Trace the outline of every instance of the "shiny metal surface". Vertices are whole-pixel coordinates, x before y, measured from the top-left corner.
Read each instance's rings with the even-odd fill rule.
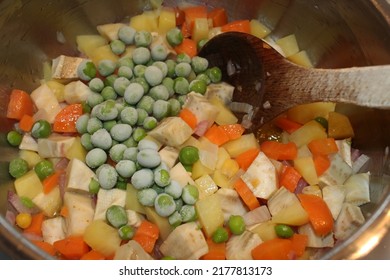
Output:
[[[9,160],[18,152],[6,145],[5,134],[13,124],[4,117],[10,88],[17,87],[30,91],[36,87],[43,75],[43,63],[47,62],[61,54],[72,55],[77,54],[75,39],[76,35],[97,33],[95,27],[99,24],[123,21],[128,21],[128,17],[138,13],[149,6],[148,0],[55,0],[1,0],[0,5],[0,177],[0,249],[15,258],[47,258],[45,254],[37,250],[16,230],[5,221],[6,199],[7,189],[13,186],[7,171]],[[390,3],[386,0],[240,0],[222,0],[186,1],[188,2],[203,3],[211,7],[222,6],[226,8],[231,19],[258,18],[272,30],[271,38],[279,38],[292,33],[296,34],[300,48],[306,50],[316,67],[333,68],[367,65],[390,64]],[[329,259],[371,258],[369,254],[375,245],[381,258],[390,259],[388,243],[380,243],[381,238],[386,234],[385,241],[389,241],[390,215],[390,160],[384,149],[390,145],[390,136],[388,132],[390,120],[390,112],[343,105],[339,109],[347,114],[356,128],[355,146],[373,158],[368,169],[372,171],[371,202],[363,207],[367,222],[349,239],[319,257]],[[172,6],[181,1],[166,0],[165,3]],[[59,35],[63,36],[64,42],[58,39]]]

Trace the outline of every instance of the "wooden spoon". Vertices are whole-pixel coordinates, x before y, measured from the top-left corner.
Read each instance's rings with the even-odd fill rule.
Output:
[[[236,87],[234,97],[234,101],[246,102],[259,107],[262,122],[267,122],[289,108],[296,105],[320,101],[327,101],[354,104],[366,107],[384,109],[390,109],[390,65],[345,68],[341,69],[326,69],[306,68],[290,62],[272,48],[265,48],[262,40],[249,34],[234,32],[227,32],[212,38],[201,50],[199,55],[208,59],[211,66],[217,66],[221,68],[224,80]]]

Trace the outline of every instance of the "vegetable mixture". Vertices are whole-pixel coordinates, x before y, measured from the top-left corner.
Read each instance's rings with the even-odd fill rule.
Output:
[[[98,35],[81,35],[76,38],[80,55],[76,57],[60,56],[53,60],[50,77],[30,93],[15,88],[10,95],[7,117],[15,120],[15,129],[7,134],[9,144],[19,149],[19,156],[9,163],[9,173],[14,179],[14,189],[9,191],[8,220],[16,225],[30,241],[57,259],[302,259],[315,258],[317,252],[349,237],[365,221],[359,206],[369,202],[369,173],[359,171],[369,158],[351,147],[354,132],[347,117],[335,111],[335,103],[313,103],[292,108],[272,122],[268,135],[258,138],[250,128],[250,109],[242,122],[235,114],[233,98],[234,87],[222,81],[221,69],[209,66],[208,61],[196,54],[208,39],[221,32],[238,31],[263,36],[265,29],[258,20],[243,20],[228,22],[226,11],[221,8],[210,10],[203,6],[186,6],[171,8],[161,6],[131,18],[130,23],[111,23],[97,26]]]

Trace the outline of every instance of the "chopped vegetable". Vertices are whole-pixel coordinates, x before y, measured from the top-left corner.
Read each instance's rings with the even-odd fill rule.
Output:
[[[253,193],[248,187],[243,180],[239,179],[238,179],[234,185],[234,187],[235,189],[243,200],[250,210],[252,210],[260,206],[260,204],[256,197]]]
[[[67,259],[79,259],[89,251],[90,249],[81,236],[71,236],[64,239],[60,240],[59,240],[53,243],[54,248],[64,257]]]
[[[133,238],[133,240],[137,241],[142,247],[146,252],[151,253],[159,236],[159,231],[158,227],[154,224],[145,220],[143,221],[142,221],[135,234]]]
[[[34,105],[32,100],[29,94],[26,92],[22,90],[18,89],[13,89],[10,95],[10,100],[8,104],[7,111],[7,118],[19,120],[25,115],[27,115],[32,116],[34,112]]]
[[[274,141],[266,141],[262,143],[261,142],[260,148],[262,152],[266,154],[267,157],[277,160],[294,160],[297,156],[297,151],[298,153],[297,146],[292,142],[285,144]]]
[[[276,238],[262,243],[252,250],[253,259],[258,260],[286,260],[291,259],[292,241],[288,239]]]
[[[250,27],[250,21],[248,20],[237,20],[232,22],[231,22],[221,26],[221,31],[224,32],[233,32],[231,31],[237,32],[250,33],[251,28]]]

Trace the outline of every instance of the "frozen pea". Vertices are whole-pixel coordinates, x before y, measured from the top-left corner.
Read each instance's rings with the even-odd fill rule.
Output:
[[[151,55],[153,60],[158,61],[163,61],[167,58],[168,54],[168,50],[167,49],[164,45],[160,44],[155,44],[157,45],[152,46],[151,51]]]
[[[183,220],[179,212],[177,211],[176,211],[168,217],[168,221],[171,226],[176,227],[180,225],[180,223],[181,225]]]
[[[129,26],[122,26],[118,31],[118,38],[126,44],[129,45],[134,44],[134,39],[136,32],[137,31],[133,28]]]
[[[119,68],[123,66],[129,67],[131,69],[135,68],[134,67],[134,63],[132,57],[128,56],[124,56],[119,59],[117,63],[117,67]]]
[[[154,206],[156,211],[159,215],[163,217],[167,217],[174,213],[176,209],[176,205],[173,198],[169,195],[165,193],[161,193],[163,194],[159,194],[155,199]]]
[[[14,178],[19,178],[26,174],[29,170],[28,162],[24,159],[20,158],[14,158],[9,162],[9,166],[8,171],[9,169],[9,174]],[[51,162],[46,160],[42,161],[41,160],[42,166],[41,170],[46,169],[44,166],[49,166]],[[36,167],[35,168],[35,173],[39,174],[38,173]],[[44,179],[44,178],[40,176],[37,176],[42,180]],[[51,169],[52,168],[47,168],[47,170]]]
[[[104,121],[106,121],[116,119],[119,113],[119,111],[117,107],[116,106],[116,102],[112,100],[107,100],[102,103],[97,105],[98,108],[96,112],[96,117],[101,120]]]
[[[163,169],[156,169],[154,172],[154,180],[157,185],[161,187],[165,187],[170,184],[171,179],[170,178],[170,174],[167,170]]]
[[[175,92],[174,91],[174,81],[173,79],[169,77],[165,77],[162,82],[162,85],[164,85],[168,92],[170,98],[171,97],[173,96]]]
[[[180,29],[176,27],[171,29],[166,33],[166,38],[169,44],[173,47],[177,46],[181,44],[184,38],[184,37]]]
[[[175,68],[175,73],[177,77],[188,77],[190,74],[192,69],[190,64],[186,62],[180,62],[182,63],[178,63]]]
[[[139,108],[144,109],[148,114],[148,115],[152,114],[153,110],[153,105],[155,102],[153,98],[149,96],[146,95],[145,94],[137,104],[136,107]]]
[[[159,147],[156,142],[148,139],[142,139],[138,144],[138,150],[151,149],[157,151],[159,150]]]
[[[100,189],[100,185],[98,181],[96,179],[92,178],[91,179],[91,180],[88,186],[88,189],[91,194],[96,194],[98,193]]]
[[[153,115],[157,120],[161,120],[166,117],[170,115],[170,104],[168,101],[162,100],[158,100],[154,102],[153,107]]]
[[[155,100],[168,100],[169,96],[169,93],[167,88],[162,84],[155,86],[151,88],[148,95],[152,97]]]
[[[174,81],[174,89],[175,93],[179,94],[180,95],[186,95],[189,91],[189,84],[188,80],[183,77],[177,77]]]
[[[77,74],[80,79],[85,81],[89,81],[94,78],[96,77],[96,73],[97,73],[95,65],[91,61],[87,60],[84,60],[78,65],[77,70]]]
[[[91,90],[98,93],[102,91],[104,87],[104,82],[99,78],[93,78],[93,79],[89,81],[88,85]]]
[[[180,103],[177,99],[173,98],[169,99],[168,101],[170,105],[170,116],[177,116],[179,113],[181,109],[181,107]]]
[[[155,128],[157,126],[158,122],[156,118],[152,116],[147,116],[149,117],[146,117],[143,123],[143,128],[145,128],[147,130],[151,130]]]
[[[191,58],[188,54],[184,53],[181,53],[177,55],[176,59],[177,63],[183,63],[181,62],[187,63],[191,63]]]
[[[87,153],[86,158],[86,164],[91,168],[96,168],[102,165],[106,162],[107,158],[107,154],[106,153],[103,149],[99,148],[94,148]]]
[[[126,140],[121,143],[124,144],[129,148],[130,147],[137,147],[137,141],[134,140],[133,137],[131,137]]]
[[[139,190],[142,189],[151,187],[154,183],[154,175],[152,170],[148,169],[141,169],[137,171],[136,171],[131,178],[131,183],[134,187],[135,188]]]
[[[112,74],[115,70],[117,65],[116,64],[114,61],[106,59],[102,60],[98,63],[98,70],[101,75],[106,77]]]
[[[132,68],[131,68],[127,66],[120,66],[118,69],[118,76],[120,77],[124,77],[128,79],[131,79],[133,76],[133,72]]]
[[[197,216],[196,213],[196,211],[194,205],[183,205],[179,212],[182,218],[183,222],[190,222],[195,220]]]
[[[124,226],[128,223],[128,219],[126,211],[124,207],[117,205],[111,205],[106,211],[106,219],[110,225],[111,225],[115,228],[119,228],[118,229]]]
[[[202,40],[198,41],[197,48],[199,52],[208,41],[208,39],[200,39]]]
[[[209,64],[207,59],[198,56],[194,56],[191,61],[191,64],[192,68],[196,74],[203,72],[207,70]]]
[[[141,64],[145,65],[151,58],[151,54],[149,49],[144,47],[139,47],[133,50],[132,56],[133,62],[138,65]]]
[[[104,100],[103,96],[101,94],[92,92],[88,95],[87,100],[87,102],[89,106],[94,107],[99,104],[103,102]]]
[[[180,198],[174,200],[176,205],[176,211],[181,211],[179,210],[183,207],[184,203],[182,199]]]
[[[202,94],[203,96],[206,93],[207,89],[207,83],[203,80],[198,80],[196,79],[192,81],[191,82],[189,85],[189,91],[191,91]]]
[[[77,119],[76,124],[76,128],[78,133],[81,134],[87,133],[87,130],[88,122],[90,118],[89,114],[83,114]]]
[[[109,132],[106,130],[102,128],[93,133],[91,137],[91,142],[95,147],[100,148],[104,150],[108,150],[112,145],[112,139]]]
[[[181,95],[177,96],[177,99],[181,106],[182,106],[186,103],[187,97],[186,95]]]
[[[131,83],[126,89],[124,93],[124,98],[127,103],[131,105],[135,105],[136,104],[140,101],[144,94],[144,89],[141,84],[137,83]]]
[[[163,79],[164,78],[163,73],[157,66],[153,66],[152,64],[152,66],[148,66],[145,71],[145,78],[147,82],[148,82],[150,86],[155,86],[161,84],[161,83]]]
[[[109,133],[110,131],[111,130],[113,126],[117,124],[117,121],[115,120],[111,120],[109,121],[105,121],[103,124],[103,128],[107,130]]]
[[[127,178],[125,178],[121,176],[118,173],[118,178],[117,182],[115,186],[115,188],[123,190],[126,190],[127,188]]]
[[[197,75],[196,78],[197,80],[201,80],[205,81],[208,86],[211,82],[211,80],[205,73],[201,73]]]
[[[124,178],[130,178],[136,171],[136,165],[134,161],[128,160],[122,159],[124,160],[120,160],[116,165],[115,168],[118,174]]]
[[[101,92],[101,94],[104,100],[116,100],[117,98],[117,94],[114,89],[114,88],[110,86],[106,86],[106,88],[105,86]]]
[[[117,39],[110,42],[110,47],[112,52],[117,55],[120,55],[125,51],[126,47],[125,43],[122,41],[118,39]]]
[[[89,133],[86,133],[82,134],[80,139],[81,143],[82,146],[88,151],[94,148],[91,141],[91,135]]]
[[[161,158],[159,154],[156,150],[147,148],[147,149],[140,150],[137,155],[137,162],[142,166],[148,168],[154,168],[158,166],[161,162]]]
[[[139,108],[135,109],[137,110],[138,116],[137,124],[138,126],[142,126],[144,121],[147,116],[148,118],[148,112],[147,114],[146,110]]]
[[[165,62],[161,61],[156,61],[155,63],[154,61],[152,65],[157,67],[162,71],[163,75],[163,77],[166,77],[168,73],[168,67]]]
[[[145,129],[141,127],[136,127],[138,128],[135,128],[133,133],[132,138],[137,142],[141,141],[146,135],[146,133]]]
[[[135,235],[135,231],[133,227],[130,225],[123,225],[125,226],[121,226],[118,230],[118,233],[121,239],[127,241],[125,240],[130,240]]]
[[[133,70],[134,76],[137,77],[144,77],[145,75],[145,71],[147,67],[146,65],[136,65]]]
[[[215,66],[215,67],[210,68],[206,70],[206,73],[210,79],[213,83],[217,83],[221,81],[222,79],[222,74],[221,69]]]
[[[135,34],[134,41],[136,46],[139,47],[146,47],[150,46],[150,45],[152,41],[152,37],[151,33],[147,31],[141,30],[142,31],[137,31]]]
[[[178,199],[181,198],[183,188],[180,185],[176,180],[171,180],[169,184],[164,188],[165,192],[172,196],[174,199]]]
[[[145,93],[148,93],[150,88],[149,84],[148,83],[144,77],[137,77],[132,80],[133,83],[139,83],[143,88]]]
[[[199,197],[199,192],[197,187],[193,185],[189,184],[187,184],[183,189],[181,198],[182,198],[185,203],[191,205],[195,204]]]
[[[138,114],[137,110],[133,107],[126,107],[121,111],[120,115],[120,119],[122,123],[129,124],[130,126],[134,126],[137,122],[138,118]]]
[[[188,77],[187,78],[188,81],[191,82],[196,79],[196,74],[192,69]]]
[[[92,134],[98,130],[104,127],[102,121],[95,117],[90,117],[87,123],[87,132],[90,134]]]
[[[130,137],[132,133],[133,129],[132,128],[129,124],[125,124],[123,123],[121,124],[117,124],[113,126],[110,132],[112,139],[119,141],[119,142],[124,141]]]
[[[138,148],[136,147],[127,147],[123,154],[123,159],[126,160],[130,160],[134,162],[137,160]]]
[[[108,164],[102,164],[98,175],[98,179],[100,186],[104,189],[111,189],[116,185],[118,177],[118,175],[114,167]]]
[[[168,69],[167,76],[169,77],[174,78],[176,74],[175,73],[175,68],[177,64],[174,60],[170,59],[169,59],[165,61],[165,65],[166,64]]]
[[[115,81],[113,85],[113,87],[116,93],[121,96],[124,96],[125,91],[130,84],[130,82],[127,78],[123,77],[118,77]]]
[[[158,194],[164,193],[164,188],[160,187],[156,184],[155,184],[150,188],[154,189],[157,193]]]
[[[123,158],[124,151],[127,149],[126,145],[122,144],[117,144],[115,145],[114,145],[110,148],[109,153],[110,158],[115,162],[118,162],[122,160]]]
[[[137,198],[140,204],[144,206],[153,206],[154,204],[154,202],[158,194],[157,193],[153,188],[149,188],[145,189],[142,189],[137,192]]]
[[[104,81],[104,85],[107,86],[113,87],[115,81],[118,77],[118,75],[116,74],[112,74],[108,76],[107,76]]]

